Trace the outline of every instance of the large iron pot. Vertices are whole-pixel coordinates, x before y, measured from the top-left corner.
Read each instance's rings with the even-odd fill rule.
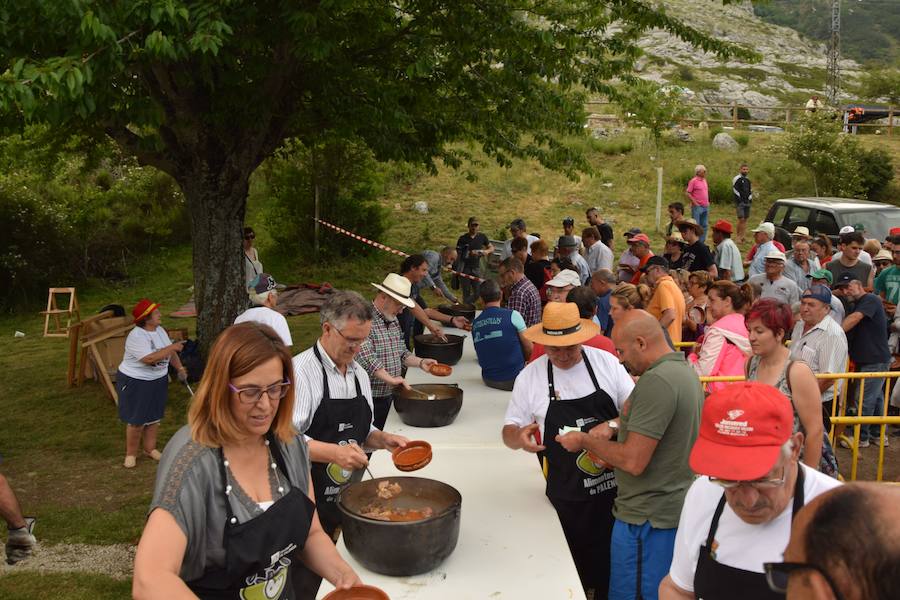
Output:
[[[390,576],[408,576],[428,572],[443,562],[454,550],[458,540],[461,509],[461,496],[456,489],[442,482],[423,478],[397,477],[370,479],[351,484],[340,492],[338,507],[342,514],[342,531],[347,549],[358,562],[371,571]],[[421,520],[398,522],[376,520],[359,514],[374,500],[392,509],[417,510],[432,508],[433,516]],[[389,500],[379,500],[377,494],[378,483],[386,480],[399,484],[403,492]]]
[[[452,334],[444,334],[448,341],[443,341],[438,337],[432,334],[422,334],[414,336],[415,344],[415,355],[421,358],[432,358],[443,364],[454,365],[459,361],[462,356],[465,336]]]
[[[418,427],[440,427],[448,425],[454,421],[461,409],[463,398],[463,391],[455,384],[416,384],[411,386],[415,392],[404,388],[395,394],[394,407],[403,422],[407,425]],[[427,395],[433,395],[434,399],[428,399]]]
[[[460,316],[464,317],[470,322],[474,320],[476,312],[476,307],[470,304],[455,303],[457,304],[444,304],[438,306],[438,311],[451,317]]]

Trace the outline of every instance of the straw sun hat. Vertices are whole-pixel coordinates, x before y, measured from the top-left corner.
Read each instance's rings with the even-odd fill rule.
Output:
[[[600,327],[591,320],[580,318],[577,304],[570,302],[550,302],[544,307],[542,322],[526,329],[524,333],[525,338],[533,342],[540,343],[546,346],[569,346],[583,343],[600,334]]]

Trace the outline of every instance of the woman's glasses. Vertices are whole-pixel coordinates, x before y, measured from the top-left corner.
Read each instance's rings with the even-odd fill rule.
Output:
[[[264,388],[263,387],[251,386],[243,388],[238,388],[229,382],[228,386],[231,391],[237,394],[240,401],[245,404],[254,404],[260,401],[264,392],[271,401],[279,401],[285,397],[290,383],[287,379],[282,382],[276,383]]]

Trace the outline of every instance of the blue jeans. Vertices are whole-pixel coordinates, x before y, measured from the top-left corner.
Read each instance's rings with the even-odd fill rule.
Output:
[[[701,242],[705,243],[708,226],[708,219],[709,207],[707,206],[703,207],[695,205],[691,205],[691,212],[692,218],[703,228],[703,233],[700,238]]]
[[[613,526],[611,542],[610,586],[608,600],[658,600],[658,588],[663,578],[668,574],[672,560],[676,533],[677,529],[654,529],[648,521],[638,526],[616,520]]]
[[[860,380],[865,382],[863,396],[863,404],[860,416],[883,416],[884,400],[884,378],[879,378]],[[881,425],[862,425],[860,429],[860,441],[870,440],[878,441]],[[883,372],[889,369],[890,363],[879,363],[857,364],[857,372]],[[858,387],[856,387],[854,399],[858,399]]]

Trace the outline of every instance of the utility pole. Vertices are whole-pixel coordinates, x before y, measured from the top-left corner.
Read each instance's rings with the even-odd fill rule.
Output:
[[[828,53],[827,68],[827,92],[829,105],[833,107],[837,106],[840,93],[840,40],[841,18],[841,0],[832,0],[831,23],[831,35]]]

